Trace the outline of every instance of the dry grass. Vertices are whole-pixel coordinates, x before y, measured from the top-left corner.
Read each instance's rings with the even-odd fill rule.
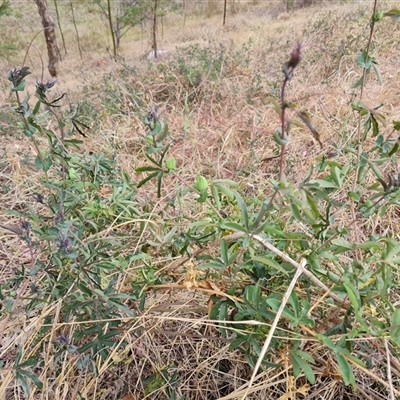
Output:
[[[268,158],[277,155],[271,134],[280,123],[267,97],[277,97],[282,79],[281,66],[297,41],[304,43],[304,58],[288,90],[288,97],[300,107],[308,110],[320,132],[324,147],[322,151],[306,131],[294,127],[287,150],[287,177],[296,184],[301,182],[312,164],[328,152],[334,152],[337,160],[347,157],[340,152],[356,134],[357,127],[349,107],[355,92],[351,87],[362,71],[355,63],[360,48],[366,45],[370,5],[333,4],[326,8],[301,9],[287,16],[279,7],[269,11],[259,2],[254,6],[239,4],[237,15],[229,16],[227,27],[221,28],[221,18],[209,4],[208,19],[198,15],[186,19],[182,29],[183,16],[165,16],[161,47],[169,52],[166,59],[150,64],[142,57],[150,50],[146,34],[134,29],[122,43],[120,61],[116,63],[104,52],[109,42],[103,35],[94,35],[103,26],[96,13],[80,15],[79,26],[85,59],[81,61],[73,44],[73,30],[68,26],[65,33],[71,47],[62,65],[56,93],[68,92],[71,98],[91,103],[96,119],[92,135],[85,140],[85,150],[118,156],[119,167],[134,176],[136,168],[144,162],[141,152],[144,130],[133,93],[142,93],[147,105],[159,104],[174,136],[172,154],[177,159],[180,180],[191,184],[199,172],[210,179],[227,178],[238,181],[248,197],[262,199],[271,195],[270,179],[277,177],[277,160]],[[177,397],[188,400],[241,399],[253,372],[242,353],[229,350],[235,327],[227,328],[228,335],[222,335],[217,321],[209,320],[209,292],[198,286],[188,291],[188,282],[207,280],[201,271],[195,271],[194,278],[187,273],[188,263],[170,271],[171,280],[163,289],[150,291],[143,312],[133,303],[137,317],[124,320],[117,345],[107,359],[96,358],[97,375],[77,367],[83,356],[76,353],[58,359],[55,344],[61,335],[69,337],[81,326],[78,322],[63,322],[58,316],[63,301],[43,305],[40,313],[26,314],[23,301],[0,321],[0,399],[24,399],[24,395],[12,372],[17,345],[21,346],[25,359],[40,349],[45,361],[38,372],[45,390],[31,392],[30,399],[78,399],[78,392],[86,399],[166,399],[173,388]],[[285,348],[271,354],[271,362],[282,363],[282,368],[267,368],[259,373],[246,399],[378,399],[399,398],[400,367],[395,350],[375,340],[359,341],[357,350],[372,359],[369,370],[354,365],[358,392],[343,384],[336,358],[314,337],[338,322],[323,294],[313,290],[310,301],[321,316],[321,324],[313,329],[303,329],[302,347],[316,358],[317,383],[311,387],[303,376],[295,380]],[[24,210],[40,184],[40,174],[33,171],[30,147],[15,127],[15,121],[8,117],[0,120],[0,137],[4,146],[0,151],[0,226],[11,222],[6,210]],[[398,38],[399,28],[385,19],[379,26],[374,40],[384,82],[381,87],[372,75],[368,81],[364,101],[372,106],[383,103],[389,120],[400,120]],[[187,65],[191,63],[187,49],[191,45],[223,51],[218,77],[213,77],[211,69],[204,71],[200,85],[192,87],[180,72],[178,60]],[[0,285],[14,277],[16,269],[30,260],[27,247],[5,230],[0,230]],[[399,227],[398,210],[393,205],[384,216],[375,216],[358,227],[361,240],[387,228],[396,238]],[[161,215],[176,183],[171,180],[162,199],[156,199],[153,188],[142,188],[141,198],[153,205],[152,213]],[[130,289],[130,280],[143,265],[137,264],[118,276],[118,287],[121,293]],[[18,30],[18,46],[38,30],[38,21],[32,18]],[[5,116],[11,101],[5,79],[0,77],[0,114]],[[188,202],[186,213],[196,220],[208,217],[207,208]],[[33,82],[41,75],[39,58],[34,52],[29,60],[34,72],[28,82]],[[7,61],[1,60],[0,68],[3,74],[23,58],[18,52]],[[155,251],[153,263],[164,267],[174,260],[164,258]],[[345,224],[349,217],[345,209],[336,214],[337,225]],[[398,173],[399,166],[394,162],[383,167],[386,173]],[[37,334],[48,322],[47,315],[55,315],[46,334]],[[133,252],[146,242],[142,236],[126,252]],[[213,282],[222,292],[229,283],[222,280]],[[399,293],[392,293],[392,303],[395,308],[400,302]],[[349,187],[344,187],[337,200],[346,198]],[[186,224],[176,216],[177,224],[183,232]],[[44,54],[43,44],[37,43],[38,52]],[[153,233],[149,226],[144,235],[150,237]],[[189,98],[193,106],[189,109],[184,103]],[[382,133],[392,135],[389,125]],[[392,371],[385,362],[392,358]],[[8,18],[6,26],[11,30],[12,20]],[[296,289],[306,292],[301,282]],[[366,186],[374,178],[366,177]]]

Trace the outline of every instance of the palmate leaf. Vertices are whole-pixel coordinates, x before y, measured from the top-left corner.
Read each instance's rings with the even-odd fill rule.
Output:
[[[308,363],[315,363],[315,361],[308,353],[296,350],[290,353],[290,355],[292,362],[293,372],[296,379],[303,371],[309,383],[314,384],[315,382],[315,376],[314,372]]]
[[[39,389],[41,389],[43,388],[43,384],[40,380],[35,374],[30,371],[26,370],[18,370],[18,373],[21,375],[25,376],[31,380]]]
[[[23,375],[18,371],[17,371],[15,375],[16,378],[22,387],[23,390],[26,397],[29,397],[30,393],[30,387],[27,381]]]

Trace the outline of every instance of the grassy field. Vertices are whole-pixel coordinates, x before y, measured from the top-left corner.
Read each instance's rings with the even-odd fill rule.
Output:
[[[61,23],[66,42],[66,53],[57,30],[62,59],[55,87],[36,90],[37,83],[48,83],[46,49],[34,3],[11,1],[12,14],[0,18],[0,142],[0,399],[186,399],[400,399],[399,195],[400,177],[397,153],[400,110],[399,3],[379,0],[373,25],[374,2],[325,2],[287,12],[284,2],[229,2],[226,26],[222,26],[222,2],[188,2],[185,13],[180,6],[158,19],[158,48],[167,52],[157,60],[147,59],[151,50],[150,23],[131,29],[122,39],[117,60],[112,57],[107,22],[96,4],[74,5],[82,59],[68,2],[60,2]],[[16,77],[22,65],[29,66],[25,91],[6,78],[11,69]],[[27,54],[28,43],[39,32]],[[49,4],[55,21],[54,4]],[[296,49],[302,52],[296,63]]]

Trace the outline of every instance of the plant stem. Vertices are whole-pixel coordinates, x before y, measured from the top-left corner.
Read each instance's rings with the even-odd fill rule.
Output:
[[[359,174],[360,162],[363,149],[363,144],[361,138],[361,133],[362,117],[360,112],[358,117],[357,136],[358,147],[357,152],[357,166],[355,175],[353,183],[353,192],[356,190],[358,177]],[[371,20],[370,31],[368,42],[366,50],[366,54],[365,58],[368,59],[369,53],[371,48],[375,25],[374,17],[376,12],[377,4],[377,0],[374,0],[373,11]],[[355,237],[356,242],[360,241],[359,237],[357,221],[355,206],[353,200],[350,205],[352,219],[354,222],[353,230]],[[363,98],[364,90],[366,82],[367,72],[367,68],[364,67],[362,76],[360,92],[359,101],[361,102]],[[361,250],[358,250],[358,255],[361,256]]]

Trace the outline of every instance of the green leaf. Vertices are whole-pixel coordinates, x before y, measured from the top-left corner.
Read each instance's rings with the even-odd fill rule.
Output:
[[[352,244],[346,240],[341,238],[337,238],[332,240],[332,244],[334,247],[334,254],[336,254],[351,250],[354,248],[353,244]]]
[[[381,85],[383,84],[383,80],[382,76],[375,63],[373,63],[372,66],[377,77],[379,84]]]
[[[365,241],[367,242],[358,243],[353,245],[354,247],[354,249],[358,249],[375,250],[380,250],[382,246],[381,245],[379,242],[371,241]]]
[[[164,173],[161,171],[160,171],[157,176],[157,197],[160,198],[161,196],[161,192],[162,180]]]
[[[329,349],[334,351],[335,352],[337,351],[337,347],[336,346],[332,340],[326,336],[321,334],[317,334],[316,337],[318,339],[322,341]]]
[[[339,187],[339,189],[342,185],[341,173],[340,169],[336,166],[334,166],[336,165],[332,166],[330,171],[331,173],[332,180],[336,183],[337,187]]]
[[[296,350],[296,354],[307,361],[312,364],[315,364],[315,359],[307,352],[302,351],[300,350]]]
[[[37,387],[40,389],[44,388],[43,387],[43,383],[40,380],[35,374],[30,371],[26,370],[18,370],[19,373],[29,378],[35,385]]]
[[[289,143],[289,137],[287,133],[285,131],[282,137],[281,130],[280,128],[273,133],[273,138],[278,145],[283,146],[284,146]]]
[[[154,125],[154,128],[152,129],[150,134],[153,136],[157,135],[163,128],[164,124],[160,121],[156,121]]]
[[[297,352],[291,352],[291,360],[292,358],[294,376],[297,378],[300,374],[302,370],[303,371],[307,379],[311,384],[315,384],[315,376],[314,372],[307,361],[306,361],[300,356],[299,352],[295,351]],[[300,352],[303,353],[305,352]]]
[[[142,180],[138,183],[137,188],[140,188],[141,187],[146,183],[158,175],[158,172],[155,172],[151,174]]]
[[[363,50],[359,57],[357,59],[357,63],[362,67],[366,69],[369,69],[371,66],[372,60],[370,56],[368,54],[366,50]]]
[[[216,259],[213,261],[201,264],[197,267],[199,270],[212,268],[215,269],[225,269],[226,267],[222,261]]]
[[[400,130],[400,121],[393,121],[393,128],[396,130]]]
[[[27,397],[29,397],[30,393],[30,388],[28,383],[24,376],[19,372],[21,371],[17,371],[15,375],[16,378],[22,387],[25,395]]]
[[[389,152],[388,155],[391,156],[397,152],[399,150],[400,146],[399,140],[397,140],[393,147]]]
[[[195,187],[198,191],[202,192],[206,190],[208,187],[208,182],[206,178],[204,176],[200,175],[199,175],[196,180]]]
[[[256,218],[255,222],[251,225],[250,229],[253,231],[257,229],[257,231],[253,233],[257,233],[259,232],[257,228],[261,228],[260,225],[261,222],[265,216],[269,206],[269,201],[263,201],[263,202],[259,211]],[[265,221],[265,223],[270,224],[268,221]],[[263,226],[265,224],[261,224],[263,228]]]
[[[26,85],[26,81],[24,80],[22,80],[18,85],[18,86],[11,88],[11,91],[14,92],[23,91],[25,89]]]
[[[214,183],[214,180],[212,183],[213,186],[212,187],[217,189],[222,193],[230,200],[232,200],[234,197],[233,191],[225,186],[218,184],[218,185]]]
[[[114,306],[127,315],[131,317],[135,317],[135,313],[128,307],[121,303],[117,301],[113,301],[112,299],[108,299],[106,303],[110,306]]]
[[[221,243],[221,256],[223,261],[226,267],[227,266],[229,265],[229,260],[228,249],[227,242],[224,240],[222,240]]]
[[[246,287],[244,295],[244,300],[249,304],[253,306],[257,309],[258,309],[259,303],[262,298],[261,291],[259,285],[250,285]]]
[[[235,191],[233,191],[234,194],[240,208],[242,212],[243,219],[244,225],[247,231],[249,228],[249,221],[247,207],[239,193]]]
[[[145,151],[150,154],[158,152],[161,150],[161,147],[157,147],[149,146],[145,148]]]
[[[50,157],[43,158],[43,156],[41,157],[38,155],[35,160],[35,166],[39,169],[43,170],[44,171],[48,171],[52,165],[52,161]]]
[[[22,368],[26,368],[37,365],[38,363],[38,359],[35,357],[31,357],[24,361],[24,362],[19,364],[18,367],[20,369]]]
[[[350,384],[351,384],[354,390],[356,390],[356,386],[355,379],[352,369],[348,361],[340,353],[336,353],[337,361],[338,359],[339,368],[342,374],[343,379],[346,386]]]
[[[146,166],[144,167],[139,167],[134,170],[138,173],[145,172],[156,171],[158,172],[162,170],[158,167]]]
[[[353,101],[352,103],[351,101],[351,106],[353,110],[357,111],[362,113],[362,115],[365,115],[369,113],[369,110],[367,105],[361,102],[357,102]]]
[[[229,346],[229,350],[231,351],[237,349],[242,344],[247,341],[247,337],[245,336],[240,336],[232,341]]]
[[[280,105],[277,100],[272,97],[268,97],[268,99],[271,103],[274,109],[275,110],[279,117],[281,117],[282,110]]]
[[[272,259],[266,257],[260,256],[254,256],[253,255],[252,260],[263,264],[272,268],[277,271],[286,275],[288,275],[288,273],[279,263]]]
[[[296,315],[299,315],[300,313],[300,307],[298,299],[298,297],[295,291],[293,291],[290,296],[289,299],[289,301],[293,308]]]
[[[215,205],[215,207],[218,209],[216,210],[221,210],[221,204],[218,191],[218,187],[216,186],[212,186],[211,189],[211,193],[213,197]]]
[[[303,218],[301,216],[299,208],[295,202],[295,200],[294,199],[290,199],[290,206],[292,213],[295,219],[301,222],[303,221]]]
[[[232,180],[228,179],[215,179],[213,180],[212,180],[211,184],[220,185],[222,185],[234,187],[238,187],[239,185],[238,183]]]
[[[339,187],[334,182],[323,179],[314,179],[316,180],[311,180],[306,184],[305,185],[306,187],[319,188],[323,189],[332,188],[336,189]]]
[[[379,133],[379,125],[376,119],[372,114],[370,118],[372,124],[373,134],[372,132],[372,137],[376,137]]]
[[[38,100],[32,112],[33,115],[35,115],[39,112],[41,103],[40,100]]]
[[[350,302],[352,305],[356,313],[360,310],[362,304],[361,303],[361,299],[359,294],[356,288],[347,280],[347,282],[343,283],[344,288],[345,288],[349,298]]]
[[[227,222],[223,221],[225,222],[221,222],[220,227],[223,229],[228,229],[239,232],[247,233],[247,230],[241,225],[235,222]]]
[[[377,178],[383,180],[383,176],[381,172],[380,171],[377,166],[376,166],[374,161],[370,161],[369,164],[370,167],[372,171],[373,171]]]
[[[399,310],[398,308],[394,310],[391,320],[390,335],[391,339],[398,345],[396,346],[400,346],[400,308]]]
[[[400,243],[399,243],[392,239],[388,238],[385,238],[381,240],[386,243],[386,248],[383,254],[383,260],[384,260],[390,263],[396,263],[396,264],[400,263],[400,255],[399,257],[400,249]]]
[[[396,9],[392,9],[385,13],[384,14],[385,17],[390,17],[395,20],[395,21],[400,22],[400,10]]]
[[[208,195],[206,190],[202,192],[201,192],[198,198],[196,199],[198,203],[204,203],[207,199]]]
[[[162,123],[162,127],[159,137],[158,135],[157,141],[161,142],[162,141],[168,136],[169,132],[169,130],[168,125],[163,122]]]
[[[384,14],[382,11],[376,11],[372,18],[372,19],[374,23],[379,21],[383,18]]]

